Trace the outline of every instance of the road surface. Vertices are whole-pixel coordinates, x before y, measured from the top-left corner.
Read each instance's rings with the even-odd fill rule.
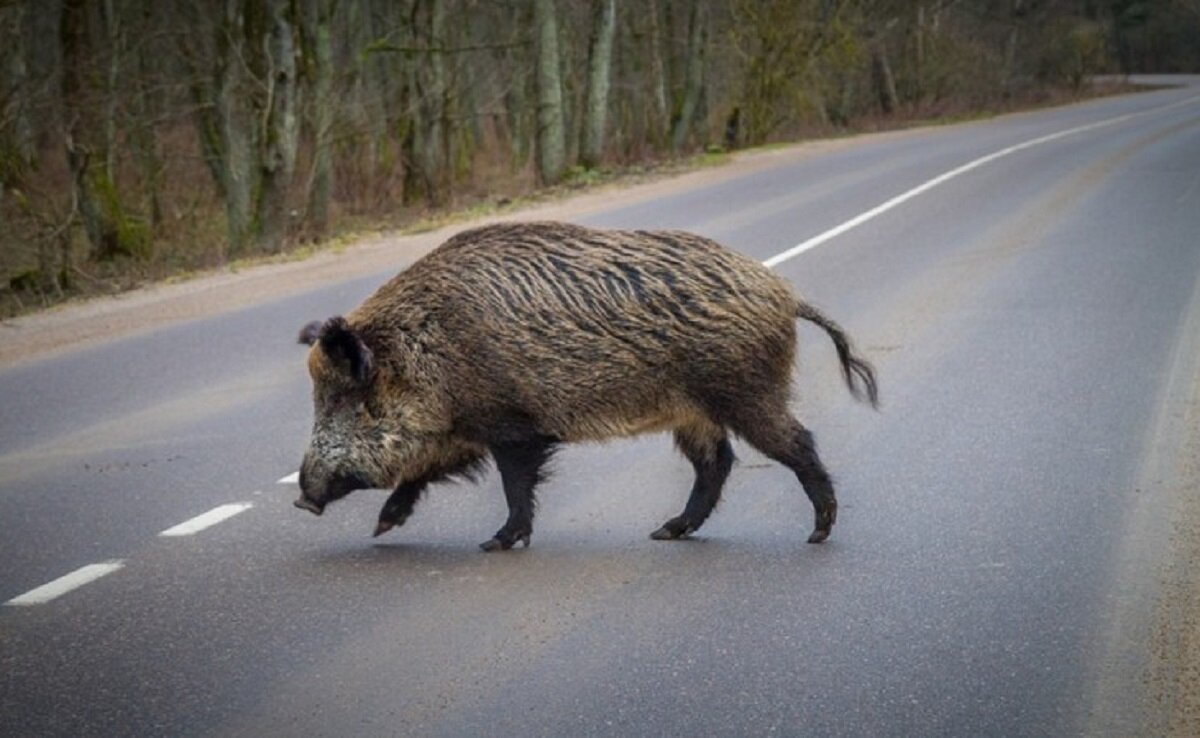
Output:
[[[541,495],[532,548],[491,555],[477,550],[506,514],[498,478],[435,487],[403,529],[370,539],[383,492],[360,491],[317,518],[293,508],[295,470],[312,422],[308,379],[295,331],[306,321],[347,311],[391,275],[393,268],[14,365],[0,373],[0,617],[0,735],[959,735],[1188,734],[1197,709],[1181,656],[1197,646],[1192,594],[1200,415],[1200,87],[1179,87],[971,123],[881,135],[779,153],[747,173],[718,173],[576,218],[590,226],[689,228],[767,262],[843,325],[879,371],[882,411],[855,403],[841,384],[832,347],[820,330],[803,327],[796,412],[815,433],[842,500],[839,521],[826,545],[806,545],[812,510],[790,473],[743,446],[720,508],[692,541],[657,543],[647,535],[683,507],[692,467],[659,436],[565,450]],[[395,266],[412,257],[397,245]]]

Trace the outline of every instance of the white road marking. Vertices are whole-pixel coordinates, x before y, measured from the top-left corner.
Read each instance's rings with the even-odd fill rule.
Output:
[[[194,534],[253,507],[253,503],[233,503],[220,506],[161,532],[159,535],[163,537],[174,537]]]
[[[285,476],[278,480],[277,484],[297,484],[299,480],[299,472],[297,471]]]
[[[113,560],[84,566],[70,573],[8,601],[3,604],[13,606],[27,606],[43,604],[86,584],[118,570],[124,566],[124,560]]]
[[[947,181],[1008,155],[1071,135],[1119,123],[1133,118],[1182,106],[1200,100],[1200,96],[1194,96],[1184,100],[1147,110],[1130,113],[1063,130],[1013,145],[978,158],[929,180],[863,213],[776,255],[762,262],[765,266],[772,267],[791,259],[848,231]]]

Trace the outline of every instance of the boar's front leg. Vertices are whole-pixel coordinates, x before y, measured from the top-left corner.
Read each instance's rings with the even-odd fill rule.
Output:
[[[402,526],[412,512],[415,505],[428,483],[427,477],[415,481],[403,483],[398,486],[389,497],[381,509],[376,528],[372,536],[377,537],[395,527]]]
[[[402,526],[413,511],[415,505],[428,485],[454,477],[473,479],[482,473],[485,462],[482,450],[469,449],[459,454],[449,456],[450,460],[430,470],[416,479],[400,483],[381,508],[376,529],[373,535],[377,537],[395,527]]]
[[[520,540],[528,547],[530,542],[535,501],[534,488],[541,479],[541,469],[557,448],[557,440],[545,437],[536,437],[526,441],[498,443],[490,447],[500,473],[509,512],[508,519],[492,538],[479,546],[485,551],[507,550]]]

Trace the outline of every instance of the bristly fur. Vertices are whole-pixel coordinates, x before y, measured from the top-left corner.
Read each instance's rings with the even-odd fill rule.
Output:
[[[877,405],[878,391],[873,368],[857,355],[840,326],[799,298],[787,282],[762,265],[702,237],[685,232],[596,230],[562,223],[540,222],[492,225],[459,233],[390,281],[354,311],[300,335],[318,339],[310,360],[318,406],[313,445],[306,457],[311,500],[321,497],[321,481],[348,474],[375,486],[396,486],[473,463],[487,454],[501,462],[512,515],[495,540],[504,549],[531,532],[533,494],[542,464],[558,444],[670,430],[697,467],[698,481],[682,523],[656,531],[656,537],[677,537],[695,529],[715,504],[732,459],[726,435],[731,431],[795,470],[817,509],[818,531],[827,536],[837,505],[810,437],[787,410],[796,346],[796,318],[820,325],[833,340],[847,384],[855,395]],[[366,410],[357,422],[343,416],[352,401]]]

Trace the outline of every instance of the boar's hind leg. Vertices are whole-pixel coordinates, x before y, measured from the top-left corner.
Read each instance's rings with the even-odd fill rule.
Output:
[[[734,456],[729,440],[723,428],[712,424],[702,426],[681,428],[675,431],[675,443],[682,453],[692,462],[696,476],[690,496],[682,514],[669,520],[651,534],[651,538],[658,540],[667,540],[685,537],[699,528],[710,514],[720,499],[721,491],[732,467]]]
[[[553,439],[539,437],[525,441],[496,444],[491,447],[501,477],[509,512],[507,521],[490,540],[479,545],[485,551],[507,550],[521,540],[528,548],[530,541],[535,500],[534,488],[541,479],[541,469],[558,445]]]
[[[808,539],[808,543],[819,543],[828,538],[836,518],[837,504],[831,480],[817,453],[813,435],[788,413],[785,401],[762,408],[757,416],[747,413],[744,422],[737,423],[734,430],[752,445],[769,457],[787,466],[794,472],[814,507],[815,515],[815,529]]]

